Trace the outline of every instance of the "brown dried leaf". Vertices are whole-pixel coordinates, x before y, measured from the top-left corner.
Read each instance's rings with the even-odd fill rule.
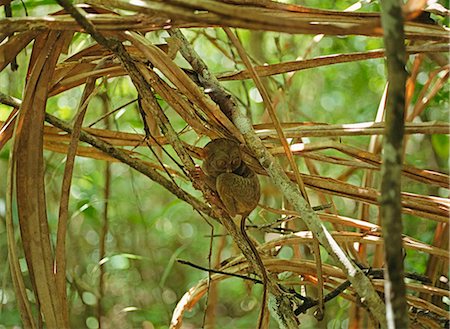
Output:
[[[17,137],[17,145],[14,151],[17,158],[17,200],[20,225],[25,254],[31,277],[35,287],[35,292],[48,328],[67,328],[69,324],[64,321],[63,315],[66,311],[67,306],[61,303],[53,272],[53,260],[46,211],[43,158],[43,125],[48,91],[47,88],[62,47],[66,40],[67,34],[56,32],[39,35],[34,46],[29,69],[30,77],[28,81],[18,120]]]
[[[34,31],[27,31],[15,35],[10,37],[8,41],[0,46],[0,72],[22,51],[36,36],[38,34]]]

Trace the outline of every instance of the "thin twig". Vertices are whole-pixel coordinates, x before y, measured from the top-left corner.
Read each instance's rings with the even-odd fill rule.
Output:
[[[206,271],[210,273],[222,274],[224,275],[231,276],[235,277],[254,282],[254,283],[263,284],[261,280],[238,274],[235,273],[231,273],[223,271],[207,268],[201,266],[185,260],[178,259],[177,262],[181,264],[187,265],[203,271]]]

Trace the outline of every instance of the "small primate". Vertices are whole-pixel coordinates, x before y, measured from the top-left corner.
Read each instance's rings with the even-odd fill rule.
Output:
[[[218,196],[225,206],[228,213],[233,217],[240,215],[247,217],[257,206],[260,196],[260,187],[258,179],[256,175],[242,160],[240,147],[238,143],[229,139],[220,138],[209,142],[204,148],[204,152],[205,158],[203,162],[202,168],[206,176],[207,182],[211,189],[217,192]]]
[[[251,169],[242,161],[241,148],[237,142],[229,139],[221,138],[210,141],[204,148],[204,159],[202,168],[206,176],[206,181],[210,188],[216,192],[224,205],[229,215],[234,218],[240,214],[240,230],[243,236],[249,245],[257,261],[260,268],[264,288],[263,295],[263,301],[261,311],[259,318],[258,328],[262,328],[264,317],[264,313],[266,306],[268,277],[264,265],[256,248],[246,232],[246,218],[256,207],[260,198],[260,184],[255,172]]]

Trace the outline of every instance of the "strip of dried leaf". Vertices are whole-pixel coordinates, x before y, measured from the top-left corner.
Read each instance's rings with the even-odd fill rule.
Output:
[[[0,131],[0,150],[4,147],[7,142],[13,135],[14,127],[17,115],[18,115],[18,108],[13,108],[13,110],[5,122],[0,122],[1,126]]]
[[[38,327],[33,316],[27,294],[23,276],[19,262],[19,256],[18,254],[14,231],[13,216],[13,186],[15,171],[15,156],[13,151],[14,147],[12,147],[10,153],[6,191],[6,209],[5,220],[7,237],[8,255],[8,260],[14,289],[22,322],[25,328],[29,328],[34,329]]]
[[[300,154],[305,156],[314,151],[329,149],[337,150],[358,160],[372,166],[372,169],[380,170],[381,164],[381,157],[373,153],[367,152],[361,149],[332,141],[303,144],[293,144],[291,147],[295,154]],[[435,185],[446,188],[448,186],[449,176],[445,174],[428,170],[422,170],[405,164],[403,165],[402,174],[411,179],[421,182]],[[284,150],[280,148],[272,148],[271,153],[275,155],[284,153]],[[310,156],[317,157],[317,154]],[[328,161],[324,158],[322,158],[323,161]]]
[[[96,45],[94,45],[84,49],[70,57],[58,65],[53,81],[53,85],[50,89],[50,95],[54,95],[83,84],[90,77],[96,78],[108,75],[109,77],[124,76],[126,73],[119,63],[112,63],[101,70],[95,70],[96,61],[112,53]],[[309,59],[261,66],[254,66],[259,76],[267,76],[296,71],[329,65],[384,57],[384,50],[374,50],[366,52],[345,54],[336,54]],[[449,49],[447,45],[429,45],[413,46],[407,47],[408,53],[445,52]],[[218,79],[224,81],[246,79],[251,78],[247,70],[218,74]],[[136,61],[143,61],[145,58],[134,46],[127,46],[126,48]],[[166,53],[167,51],[167,44],[155,45]]]
[[[383,239],[378,233],[377,235],[365,232],[364,233],[350,232],[329,232],[335,240],[341,243],[349,242],[352,243],[357,243],[379,245],[384,244]],[[265,243],[265,244],[258,247],[268,251],[272,248],[300,243],[300,244],[313,242],[312,237],[312,233],[309,231],[301,231],[275,239]],[[404,237],[404,244],[406,249],[415,250],[438,256],[443,259],[450,259],[449,252],[444,249],[438,248],[416,240],[409,237]]]
[[[304,122],[294,122],[290,123],[281,123],[287,137],[295,138],[298,137],[328,137],[351,136],[374,135],[381,135],[384,128],[384,123],[378,122],[368,122],[341,124],[332,124]],[[450,130],[450,124],[446,122],[435,122],[407,123],[405,125],[405,134],[448,134]],[[259,137],[264,139],[271,138],[277,138],[276,133],[271,123],[253,125]]]
[[[384,50],[373,50],[365,52],[359,52],[344,54],[337,54],[322,56],[320,56],[313,58],[267,65],[256,66],[254,67],[257,73],[260,77],[270,76],[280,74],[297,71],[331,65],[385,57],[384,56]],[[409,54],[417,53],[436,52],[445,52],[448,50],[448,46],[444,45],[438,45],[436,46],[429,45],[425,46],[406,47]],[[239,80],[250,79],[251,77],[248,70],[238,71],[218,74],[217,77],[220,81]]]
[[[95,85],[96,79],[88,79],[85,86],[80,102],[79,108],[74,121],[70,142],[68,146],[67,154],[61,190],[60,203],[58,221],[57,238],[55,252],[55,269],[56,285],[61,297],[61,302],[67,306],[66,277],[66,237],[68,221],[70,190],[72,181],[72,177],[81,128],[88,105],[91,99],[96,95]],[[65,323],[69,324],[69,316],[66,307],[63,315]],[[105,61],[102,61],[98,64],[98,68],[101,68]]]
[[[16,177],[19,220],[26,259],[41,309],[48,327],[55,328],[69,328],[63,316],[66,311],[67,305],[62,304],[53,273],[53,261],[46,212],[43,159],[43,125],[45,114],[45,107],[47,99],[47,87],[50,81],[53,71],[62,48],[66,41],[67,34],[56,32],[40,35],[34,46],[29,70],[30,74],[20,112],[18,120],[17,136],[18,140],[14,151],[17,158],[17,173]]]
[[[117,159],[109,155],[94,147],[78,146],[77,149],[76,155],[82,157],[111,162],[122,162]],[[44,149],[63,154],[67,154],[68,150],[68,145],[64,143],[54,142],[44,140]],[[163,169],[160,165],[152,162],[146,161],[141,161],[146,165],[151,168],[161,171],[168,171],[172,175],[176,176],[182,179],[185,179],[185,176],[180,172],[174,169],[167,166]],[[126,154],[131,157],[144,157],[139,153],[127,150],[121,150]]]
[[[208,281],[204,278],[194,286],[180,299],[174,312],[173,313],[170,328],[180,328],[181,326],[184,313],[193,307],[207,291]],[[289,272],[299,275],[314,275],[316,270],[316,265],[313,261],[307,260],[300,260],[270,259],[264,258],[264,265],[274,273]],[[345,279],[345,275],[336,267],[324,264],[324,278],[326,288],[331,291],[335,289],[342,283],[342,279]],[[217,270],[227,273],[234,274],[248,273],[248,264],[241,261],[245,260],[241,256],[227,261],[227,265]],[[417,307],[429,310],[437,314],[444,316],[448,319],[449,315],[439,308],[429,303],[431,307],[427,308],[423,300],[408,295],[408,302]],[[448,295],[448,291],[414,283],[409,283],[407,288],[416,291],[426,291],[429,293],[436,293],[442,296]],[[213,273],[210,278],[213,282],[221,281],[230,277],[229,275],[218,273]],[[377,279],[373,279],[377,290],[384,291],[383,280]],[[308,284],[308,282],[297,280],[288,283],[291,285],[301,285]],[[355,298],[342,292],[341,296],[354,301]],[[353,291],[352,287],[348,287],[349,291]]]
[[[27,31],[15,35],[9,38],[9,40],[0,46],[0,71],[2,71],[21,51],[36,37],[37,33],[33,31]]]

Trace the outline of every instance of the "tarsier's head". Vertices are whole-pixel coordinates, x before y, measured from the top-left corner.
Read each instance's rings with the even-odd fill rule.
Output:
[[[213,140],[204,147],[205,157],[203,164],[203,169],[207,175],[215,177],[222,173],[228,172],[232,172],[240,167],[241,163],[241,156],[239,144],[233,140],[220,138]]]

